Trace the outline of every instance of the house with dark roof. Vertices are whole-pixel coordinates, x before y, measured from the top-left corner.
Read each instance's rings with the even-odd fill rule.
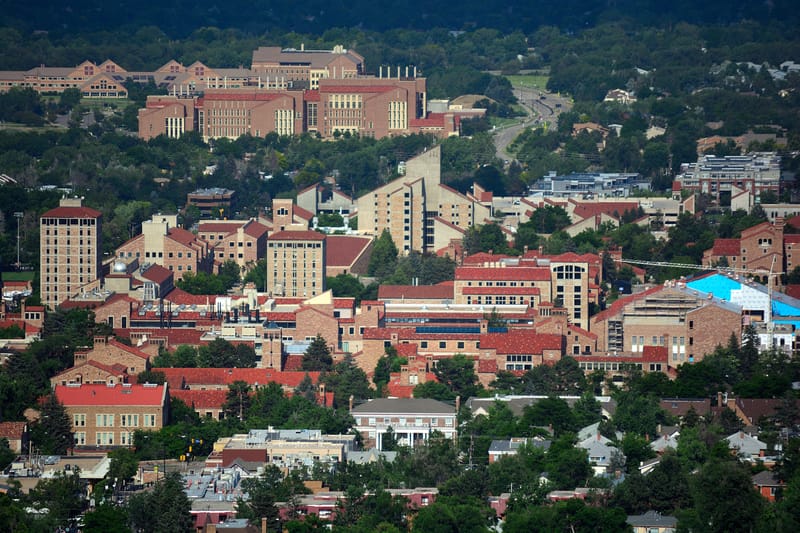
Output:
[[[663,515],[656,511],[650,510],[643,514],[639,515],[629,515],[625,521],[631,526],[633,533],[675,533],[677,530],[678,521],[676,517],[668,515]]]
[[[765,470],[752,476],[752,482],[759,494],[770,502],[775,502],[780,491],[786,486],[786,482],[781,479],[775,472],[769,470]]]

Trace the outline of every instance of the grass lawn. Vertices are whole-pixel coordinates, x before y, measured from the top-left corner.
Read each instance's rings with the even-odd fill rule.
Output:
[[[489,121],[491,125],[500,128],[520,123],[521,118],[509,118],[493,117],[489,117]]]
[[[34,271],[27,271],[19,272],[13,271],[15,272],[2,272],[2,279],[8,281],[26,281],[33,280],[35,275]]]
[[[531,75],[511,75],[505,76],[511,83],[515,87],[531,88],[545,90],[549,76],[541,75],[529,74]]]

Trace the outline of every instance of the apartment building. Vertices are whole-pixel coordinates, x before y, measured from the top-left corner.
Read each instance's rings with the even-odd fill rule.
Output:
[[[715,239],[713,247],[704,251],[702,264],[709,267],[719,265],[722,261],[732,268],[752,270],[762,270],[766,275],[770,272],[783,272],[785,262],[784,257],[785,249],[789,258],[789,265],[794,266],[796,259],[792,262],[791,253],[795,246],[796,236],[787,235],[784,244],[784,220],[780,218],[773,223],[767,222],[742,230],[740,238]]]
[[[142,222],[142,233],[121,245],[116,252],[116,256],[121,260],[137,258],[140,264],[158,264],[173,272],[176,281],[182,279],[184,273],[201,271],[210,272],[213,264],[213,257],[210,244],[198,238],[190,232],[179,227],[177,223],[177,215],[169,215],[155,214],[150,221]]]
[[[283,230],[269,236],[267,247],[267,284],[268,292],[275,296],[306,297],[314,297],[325,291],[325,268],[326,238],[324,234],[310,230],[290,231]]]
[[[719,202],[722,193],[731,193],[734,188],[749,191],[755,202],[759,204],[761,193],[768,191],[774,193],[776,197],[780,194],[780,183],[781,173],[780,166],[781,158],[774,152],[757,152],[739,156],[726,156],[722,157],[711,155],[700,156],[696,163],[682,163],[680,172],[674,181],[679,184],[681,189],[711,195]]]
[[[77,384],[58,385],[54,387],[55,396],[64,407],[71,421],[76,449],[84,449],[109,448],[133,445],[133,435],[136,430],[158,431],[169,422],[169,406],[170,398],[167,384],[117,384],[113,385],[99,384]]]
[[[40,218],[40,259],[41,300],[44,306],[54,309],[61,303],[79,292],[82,287],[99,279],[101,275],[102,215],[99,211],[83,206],[80,198],[66,198],[61,200],[58,207],[44,213]]]
[[[197,237],[210,244],[215,263],[220,264],[229,261],[233,261],[244,271],[254,266],[257,261],[265,256],[267,240],[268,228],[253,219],[248,220],[241,220],[205,221],[199,223]]]
[[[452,237],[463,237],[463,232],[472,225],[484,223],[491,215],[491,206],[480,202],[476,197],[462,194],[441,183],[441,146],[435,146],[405,163],[405,175],[358,198],[359,230],[376,237],[387,229],[399,251],[405,255],[412,251],[430,252],[447,247]]]

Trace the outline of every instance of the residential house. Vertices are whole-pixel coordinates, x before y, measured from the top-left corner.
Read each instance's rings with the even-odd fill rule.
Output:
[[[752,476],[752,482],[759,494],[767,500],[771,502],[775,502],[781,490],[785,488],[786,484],[774,471],[766,470]]]
[[[725,438],[728,443],[728,447],[739,457],[746,460],[762,457],[767,448],[767,444],[761,441],[755,436],[748,434],[743,431],[739,431]]]
[[[628,515],[626,522],[631,526],[633,533],[676,533],[679,520],[675,517],[670,515],[663,515],[656,511],[650,510],[643,514],[639,515]]]

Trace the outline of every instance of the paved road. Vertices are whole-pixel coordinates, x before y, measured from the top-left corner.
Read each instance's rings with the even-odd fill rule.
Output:
[[[522,107],[527,111],[528,115],[517,124],[495,130],[494,136],[498,159],[511,162],[516,158],[507,152],[507,148],[513,141],[525,128],[536,125],[544,121],[550,123],[550,127],[556,127],[559,114],[572,108],[572,104],[570,99],[556,94],[537,89],[520,87],[514,89],[514,93]]]

